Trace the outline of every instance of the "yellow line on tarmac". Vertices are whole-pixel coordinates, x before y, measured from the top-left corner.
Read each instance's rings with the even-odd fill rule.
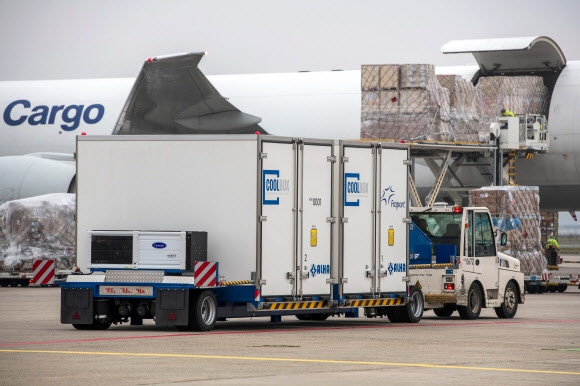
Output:
[[[246,357],[242,356],[222,356],[208,355],[186,354],[137,353],[93,352],[62,351],[52,350],[30,350],[0,349],[0,352],[13,353],[35,353],[54,354],[77,355],[127,356],[142,357],[158,357],[181,358],[210,359],[253,361],[287,362],[308,363],[322,363],[348,365],[363,365],[412,367],[442,369],[460,369],[465,370],[488,371],[523,373],[553,374],[556,375],[580,375],[580,372],[566,371],[542,370],[525,369],[503,368],[496,368],[469,366],[439,365],[431,364],[420,364],[388,362],[337,360],[313,359],[289,358]]]

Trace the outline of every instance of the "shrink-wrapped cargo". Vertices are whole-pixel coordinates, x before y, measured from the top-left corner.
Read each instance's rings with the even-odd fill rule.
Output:
[[[31,266],[32,261],[39,259],[55,259],[57,268],[67,269],[74,265],[75,249],[75,194],[49,194],[25,199],[6,202],[0,206],[0,261],[6,271]]]
[[[443,141],[452,140],[450,120],[449,91],[442,88],[437,81],[434,71],[434,66],[427,64],[405,64],[401,65],[362,65],[361,76],[362,97],[361,122],[361,139],[385,140],[420,139]]]
[[[504,108],[509,110],[516,114],[532,114],[547,115],[549,104],[549,96],[547,87],[544,85],[542,77],[536,76],[495,76],[480,78],[476,87],[478,95],[478,106],[480,117],[480,132],[488,132],[490,123],[495,121],[497,116],[501,116],[501,112]],[[523,131],[520,134],[520,141],[525,138]]]
[[[519,259],[522,265],[521,271],[527,274],[539,274],[548,266],[543,253],[540,237],[539,189],[535,186],[497,186],[478,189],[469,192],[469,206],[480,206],[487,207],[490,211],[494,224],[498,229],[507,233],[508,239],[507,245],[499,248],[504,253]]]

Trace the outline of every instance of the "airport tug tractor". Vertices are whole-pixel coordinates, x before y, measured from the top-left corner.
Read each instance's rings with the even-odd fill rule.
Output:
[[[435,204],[431,207],[410,208],[411,221],[409,236],[409,250],[410,256],[409,273],[412,283],[423,291],[425,310],[432,309],[438,317],[449,317],[457,310],[462,319],[475,319],[479,317],[482,308],[493,308],[499,318],[514,318],[519,304],[524,302],[524,275],[520,270],[520,262],[516,259],[497,251],[496,238],[503,247],[507,242],[507,234],[493,228],[489,210],[484,207],[461,207]]]

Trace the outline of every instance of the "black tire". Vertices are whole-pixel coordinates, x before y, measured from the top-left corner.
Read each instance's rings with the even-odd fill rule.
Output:
[[[558,285],[557,290],[557,291],[561,293],[566,291],[567,289],[567,284],[561,284],[563,285]]]
[[[73,327],[78,330],[104,330],[108,329],[111,325],[113,323],[109,322],[100,322],[94,321],[93,324],[73,324]]]
[[[436,316],[441,317],[450,317],[456,310],[456,306],[455,304],[447,303],[449,304],[445,304],[443,308],[433,309],[434,312]]]
[[[90,324],[72,324],[73,327],[78,330],[90,330],[92,327],[92,325]]]
[[[536,294],[538,291],[538,286],[535,285],[525,284],[525,289],[528,293],[532,294]]]
[[[516,287],[513,282],[509,282],[506,286],[503,301],[501,306],[493,309],[499,318],[512,318],[516,315],[518,306],[518,296],[517,292]]]
[[[470,287],[468,293],[468,306],[457,306],[458,313],[462,319],[473,320],[478,318],[481,312],[482,306],[482,296],[481,291],[479,287],[475,282]]]
[[[539,287],[538,285],[538,289],[537,293],[540,294],[544,294],[542,293],[546,292],[547,287],[544,285],[540,285]]]
[[[21,281],[20,284],[22,287],[28,287],[30,283],[29,280],[24,280],[26,281]]]
[[[314,314],[310,315],[310,320],[317,321],[324,321],[328,319],[331,315],[329,314]]]
[[[403,322],[402,315],[402,307],[396,306],[390,306],[385,308],[385,313],[387,317],[391,323],[401,323]]]
[[[312,320],[312,315],[306,314],[297,314],[299,315],[295,315],[297,319],[303,321],[307,321]]]
[[[217,301],[215,296],[210,290],[206,290],[194,296],[194,300],[192,303],[193,307],[190,308],[190,325],[194,331],[209,331],[213,329],[217,320]]]
[[[401,307],[402,320],[407,323],[417,323],[421,320],[424,310],[424,300],[422,292],[418,287],[411,287],[410,292],[410,301],[405,306]]]
[[[104,330],[108,329],[111,325],[113,323],[109,322],[95,322],[93,325],[93,329],[96,330]]]

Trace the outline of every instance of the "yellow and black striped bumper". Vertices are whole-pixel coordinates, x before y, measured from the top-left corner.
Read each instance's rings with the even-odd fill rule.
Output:
[[[330,306],[327,301],[299,301],[297,302],[284,302],[264,303],[263,309],[268,310],[285,310],[308,309],[316,309],[329,308]]]
[[[439,263],[437,264],[421,264],[409,265],[409,268],[413,269],[430,268],[440,268],[451,267],[454,265],[450,263]]]
[[[344,307],[367,307],[388,306],[395,306],[404,304],[404,300],[400,298],[384,298],[382,299],[366,299],[346,300],[344,303]]]

